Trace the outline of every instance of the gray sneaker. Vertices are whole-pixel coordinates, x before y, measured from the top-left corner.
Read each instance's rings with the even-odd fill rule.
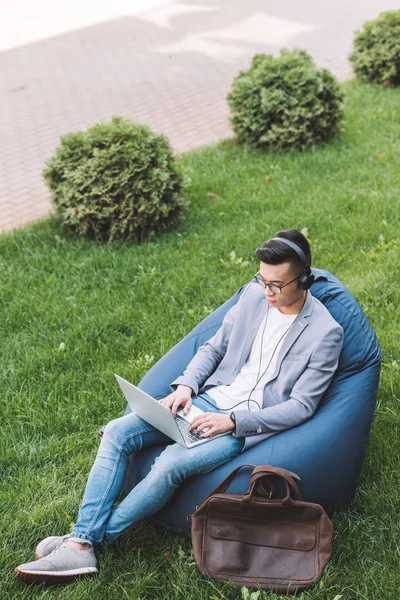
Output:
[[[69,538],[69,534],[62,536],[51,536],[44,539],[37,545],[36,550],[36,559],[40,559],[43,558],[49,554],[63,543]]]
[[[63,543],[44,558],[18,566],[15,570],[15,574],[21,579],[26,582],[66,583],[72,581],[77,578],[98,574],[96,555],[93,548],[86,550],[80,550],[67,543]]]

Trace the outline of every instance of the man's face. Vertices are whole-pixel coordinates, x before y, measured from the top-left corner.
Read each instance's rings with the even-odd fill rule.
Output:
[[[282,309],[282,312],[290,312],[297,309],[304,302],[305,291],[298,288],[298,279],[283,288],[281,294],[272,292],[267,286],[265,289],[265,296],[271,307]],[[271,265],[260,262],[260,266],[259,273],[264,282],[274,284],[278,286],[284,285],[296,277],[300,273],[295,271],[291,263],[287,262],[277,265]]]

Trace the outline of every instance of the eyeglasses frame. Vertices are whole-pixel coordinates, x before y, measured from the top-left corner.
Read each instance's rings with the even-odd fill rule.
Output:
[[[267,283],[263,280],[259,272],[258,271],[254,277],[257,279],[257,282],[264,287],[264,290],[268,287],[271,293],[279,295],[282,294],[282,289],[298,279],[302,276],[302,273],[300,274],[290,281],[282,285]],[[279,289],[279,292],[274,291],[271,287],[271,286],[275,288]]]

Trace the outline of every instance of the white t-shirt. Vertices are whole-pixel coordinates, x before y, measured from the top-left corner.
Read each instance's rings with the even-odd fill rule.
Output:
[[[239,373],[231,384],[212,387],[205,392],[216,401],[218,408],[228,410],[238,403],[243,402],[243,404],[236,407],[240,410],[246,409],[257,410],[262,407],[264,386],[272,376],[275,370],[277,358],[285,337],[298,314],[283,314],[276,308],[271,307],[263,321],[257,334],[249,357]],[[259,406],[254,402],[245,402],[249,397],[257,402]]]

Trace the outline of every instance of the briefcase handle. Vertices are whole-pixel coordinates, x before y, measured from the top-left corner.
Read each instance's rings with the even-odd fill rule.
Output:
[[[257,484],[259,483],[262,478],[266,477],[269,483],[271,476],[277,476],[284,479],[286,490],[286,494],[281,502],[283,505],[290,504],[294,500],[303,500],[301,493],[294,479],[300,480],[300,477],[294,473],[282,468],[269,465],[254,467],[250,478],[249,487],[247,492],[243,497],[243,501],[246,502],[253,503],[256,496],[255,493]]]
[[[302,495],[294,479],[300,480],[300,478],[297,474],[281,468],[270,465],[256,466],[252,464],[242,464],[231,472],[213,491],[210,495],[224,493],[230,485],[237,474],[243,467],[251,467],[253,470],[250,477],[249,486],[246,495],[250,493],[254,493],[254,489],[257,482],[260,484],[263,477],[267,477],[269,485],[273,489],[268,477],[271,476],[280,476],[285,480],[286,488],[286,495],[282,502],[289,503],[291,498],[290,492],[293,491],[293,499],[302,500]],[[247,501],[252,501],[249,497]]]

